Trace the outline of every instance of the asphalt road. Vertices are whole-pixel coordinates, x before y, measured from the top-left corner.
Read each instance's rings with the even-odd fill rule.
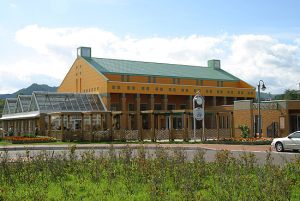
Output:
[[[66,146],[35,146],[31,147],[0,147],[0,159],[6,156],[12,161],[19,157],[25,158],[27,154],[31,158],[43,153],[47,153],[48,155],[61,156],[70,154],[70,147]],[[203,150],[205,153],[204,157],[207,162],[214,162],[216,153],[221,150],[205,148],[197,146],[180,146],[158,145],[160,146],[154,145],[156,146],[145,146],[145,150],[148,157],[155,157],[156,149],[165,149],[169,155],[173,154],[175,150],[180,150],[184,151],[187,160],[191,161],[199,150]],[[300,159],[300,153],[296,152],[286,152],[280,153],[272,151],[261,151],[239,150],[231,150],[231,155],[236,158],[240,158],[240,156],[246,153],[252,153],[254,154],[258,164],[265,164],[268,156],[272,158],[273,163],[277,165],[283,165],[287,163],[296,159],[296,158]],[[82,146],[76,147],[75,152],[78,159],[85,152],[92,150],[94,151],[96,156],[104,155],[108,154],[111,149],[111,145],[100,145],[98,146]],[[121,145],[114,145],[113,149],[118,156],[126,147],[125,143]],[[139,149],[140,145],[134,146],[131,145],[132,155],[137,155],[137,149]]]

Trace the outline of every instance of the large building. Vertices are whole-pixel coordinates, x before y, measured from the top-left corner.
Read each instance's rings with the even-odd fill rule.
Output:
[[[204,98],[205,116],[204,121],[196,121],[196,138],[218,138],[239,137],[241,132],[238,127],[245,124],[250,128],[250,136],[257,134],[258,104],[253,102],[256,95],[255,88],[238,78],[223,70],[219,60],[208,60],[208,67],[172,64],[99,58],[91,57],[91,47],[79,47],[76,59],[58,89],[58,93],[35,92],[30,96],[19,95],[16,99],[6,99],[2,119],[4,130],[12,128],[15,134],[32,133],[39,129],[39,134],[52,136],[63,139],[101,140],[105,139],[120,140],[169,140],[180,139],[187,140],[194,137],[193,128],[193,117],[192,112],[194,95],[199,92]],[[290,132],[300,129],[300,101],[261,102],[262,126],[263,137],[285,136]]]
[[[191,114],[193,97],[198,90],[205,99],[205,127],[209,135],[209,129],[211,129],[211,134],[215,133],[216,129],[225,128],[228,136],[232,135],[232,106],[227,106],[232,104],[237,100],[251,100],[255,98],[255,88],[238,78],[223,70],[219,60],[208,60],[208,67],[136,61],[122,60],[91,57],[91,48],[87,47],[79,47],[77,57],[57,91],[60,92],[93,93],[100,94],[108,110],[113,111],[114,116],[113,123],[114,129],[127,130],[148,130],[175,129],[182,129],[191,130],[192,126],[192,116]],[[198,129],[203,126],[199,122]]]

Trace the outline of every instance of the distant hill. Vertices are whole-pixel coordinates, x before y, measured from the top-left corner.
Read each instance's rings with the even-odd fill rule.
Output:
[[[260,97],[262,101],[267,100],[274,100],[275,99],[275,95],[271,94],[272,93],[267,93],[261,92],[260,95]],[[256,92],[256,100],[258,97],[258,92]]]
[[[33,91],[41,91],[56,92],[57,88],[58,87],[51,87],[47,85],[43,84],[40,85],[35,83],[30,86],[26,88],[21,89],[11,94],[0,94],[0,99],[13,98],[18,97],[16,96],[20,94],[27,95],[31,95]]]

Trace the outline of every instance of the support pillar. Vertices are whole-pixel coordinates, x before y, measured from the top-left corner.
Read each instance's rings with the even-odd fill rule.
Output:
[[[41,114],[39,120],[38,118],[39,124],[38,128],[39,134],[40,135],[45,135],[45,115],[43,114]]]
[[[80,135],[80,139],[83,140],[84,132],[84,125],[85,127],[84,120],[84,113],[81,113],[81,126]]]
[[[102,132],[104,129],[104,115],[102,114],[100,114],[100,128]]]
[[[155,117],[153,111],[150,115],[150,119],[151,135],[151,140],[154,141],[155,141]],[[150,110],[154,111],[154,105],[155,99],[154,94],[151,94],[150,97]]]
[[[48,115],[48,136],[51,136],[52,125],[51,124],[51,115]],[[22,123],[23,123],[23,122],[22,121]]]
[[[126,94],[124,93],[122,94],[121,103],[121,108],[122,112],[120,124],[120,130],[125,130],[127,127],[126,123],[128,118],[128,113],[126,105]]]
[[[212,106],[216,106],[216,96],[213,96],[212,99],[213,99]]]
[[[113,133],[112,126],[112,116],[111,112],[110,112],[106,114],[106,117],[107,127],[109,131],[110,140],[112,141],[112,133],[113,135],[112,131]]]
[[[64,133],[64,116],[62,113],[61,118],[61,129],[62,141],[65,141],[66,139],[66,137]]]
[[[136,97],[136,122],[137,128],[139,131],[140,140],[143,140],[142,129],[142,120],[140,110],[140,105],[141,101],[140,94],[137,94]]]
[[[154,127],[155,124],[154,119],[155,121],[155,117],[153,113],[150,114],[150,119],[151,133],[151,141],[155,141],[155,125]]]
[[[192,110],[193,110],[193,96],[189,95],[191,96],[188,96],[188,105],[187,109]]]
[[[183,114],[183,118],[184,130],[184,134],[183,139],[184,141],[188,141],[188,116],[186,112]]]
[[[158,125],[157,123],[158,129],[159,131],[161,128],[161,115],[159,113],[157,116]]]
[[[173,130],[173,114],[171,113],[169,117],[170,119],[170,126],[169,124],[170,128],[169,126],[170,137],[169,135],[170,141],[174,141]]]
[[[90,132],[89,139],[90,141],[94,141],[94,135],[93,130],[94,132],[93,125],[94,127],[93,122],[93,114],[91,114],[89,115],[90,125]]]
[[[220,138],[219,134],[220,136],[220,130],[219,126],[220,128],[219,121],[219,117],[220,117],[218,113],[216,113],[215,116],[216,120],[217,134],[217,140],[219,140],[219,136]]]
[[[163,100],[163,108],[162,109],[166,111],[167,111],[168,105],[168,96],[166,95],[164,95]]]

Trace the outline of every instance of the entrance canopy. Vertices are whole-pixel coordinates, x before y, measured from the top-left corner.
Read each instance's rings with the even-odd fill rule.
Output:
[[[72,93],[66,93],[44,92],[33,92],[32,95],[20,95],[16,98],[10,98],[6,99],[1,120],[17,119],[26,118],[38,117],[42,113],[48,114],[49,113],[56,113],[65,112],[69,113],[88,112],[103,112],[107,111],[107,110],[99,94]]]

